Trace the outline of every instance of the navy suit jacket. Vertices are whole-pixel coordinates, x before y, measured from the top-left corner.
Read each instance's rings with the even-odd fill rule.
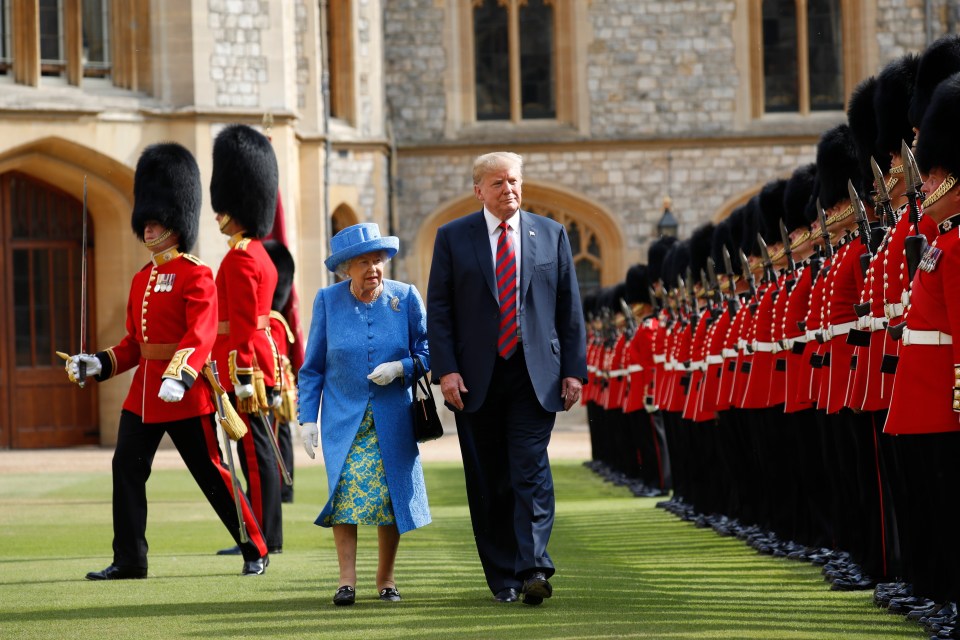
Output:
[[[483,214],[480,210],[441,226],[437,232],[428,288],[427,321],[432,376],[434,380],[454,371],[460,374],[468,391],[463,397],[465,413],[476,411],[484,402],[498,355],[499,306],[490,241]],[[546,411],[562,412],[561,381],[564,377],[586,378],[585,329],[578,286],[569,241],[564,226],[548,218],[521,210],[520,225],[521,256],[518,317],[522,346],[529,375],[539,401]]]

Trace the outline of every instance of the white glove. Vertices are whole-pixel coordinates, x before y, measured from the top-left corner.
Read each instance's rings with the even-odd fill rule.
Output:
[[[252,384],[245,384],[243,385],[238,385],[234,387],[234,392],[238,399],[248,399],[254,395],[254,388]]]
[[[318,445],[319,434],[318,423],[303,423],[301,431],[301,438],[306,452],[311,459],[315,459],[315,450]]]
[[[414,384],[415,392],[415,398],[418,400],[424,400],[429,399],[429,395],[424,389],[419,382]],[[423,384],[430,384],[424,378],[423,380]]]
[[[270,397],[270,405],[272,409],[278,409],[282,405],[283,401],[283,397],[282,393],[273,393]]]
[[[184,395],[186,388],[181,381],[169,378],[165,378],[162,383],[157,397],[166,402],[177,402],[181,401]]]
[[[95,376],[101,373],[102,368],[99,359],[92,355],[84,354],[79,354],[70,357],[65,366],[68,376],[73,383],[79,381],[79,364],[82,360],[86,366],[85,373],[87,377]]]
[[[392,361],[380,364],[366,377],[376,384],[383,386],[388,384],[403,374],[403,366],[401,361]]]

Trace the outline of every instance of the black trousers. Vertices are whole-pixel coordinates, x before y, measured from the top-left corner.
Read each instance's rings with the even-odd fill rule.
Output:
[[[528,374],[522,351],[518,350],[509,360],[498,359],[487,395],[480,409],[473,413],[455,413],[463,462],[469,507],[478,552],[489,588],[494,594],[507,587],[519,588],[528,574],[536,570],[551,576],[555,570],[547,550],[555,513],[554,489],[547,451],[556,414],[544,410],[538,401]]]
[[[280,453],[285,466],[292,481],[294,477],[294,457],[292,441],[292,425],[288,422],[279,422],[277,426],[277,436]],[[281,503],[292,503],[294,495],[293,484],[281,483]]]
[[[229,473],[221,459],[212,415],[171,422],[144,424],[138,415],[123,409],[120,420],[117,443],[112,463],[113,483],[114,566],[147,568],[148,544],[146,538],[147,510],[146,485],[157,449],[164,434],[169,434],[180,455],[205,496],[242,551],[245,560],[255,560],[267,552],[263,535],[244,496],[240,495],[249,542],[241,544],[239,524]]]
[[[258,415],[239,413],[248,426],[248,433],[237,442],[239,461],[247,486],[247,494],[256,517],[263,531],[268,549],[272,551],[282,549],[283,541],[281,499],[281,489],[282,481],[276,456],[269,438],[268,427]],[[231,402],[236,400],[231,393]]]

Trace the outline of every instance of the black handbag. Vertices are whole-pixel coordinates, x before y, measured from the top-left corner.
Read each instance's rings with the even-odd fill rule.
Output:
[[[440,438],[443,434],[443,428],[439,418],[430,383],[426,377],[426,373],[418,356],[413,355],[413,374],[415,382],[413,392],[412,414],[415,437],[418,443],[422,443]],[[428,397],[422,399],[418,399],[417,387]]]

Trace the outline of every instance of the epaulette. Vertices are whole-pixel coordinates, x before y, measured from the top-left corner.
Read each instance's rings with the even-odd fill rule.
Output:
[[[246,251],[251,241],[251,238],[243,238],[237,242],[233,247],[235,250],[239,250]]]
[[[277,320],[281,323],[285,330],[286,336],[289,343],[293,344],[295,341],[295,336],[286,319],[280,312],[275,310],[271,310],[269,316]]]
[[[207,266],[202,260],[195,256],[188,253],[184,253],[180,255],[185,259],[199,266]]]

